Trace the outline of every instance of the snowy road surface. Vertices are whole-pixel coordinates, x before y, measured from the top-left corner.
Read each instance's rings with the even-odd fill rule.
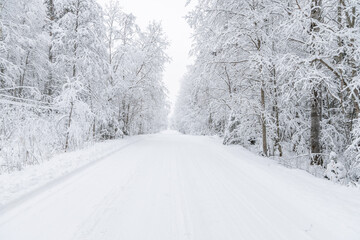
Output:
[[[315,178],[300,170],[291,170],[280,166],[267,159],[263,159],[237,147],[226,147],[221,145],[218,140],[207,137],[186,136],[169,132],[161,134],[142,136],[140,141],[126,147],[88,168],[58,182],[16,204],[5,206],[0,212],[0,240],[66,240],[70,239],[83,240],[163,240],[182,239],[205,240],[276,240],[337,239],[356,240],[360,239],[360,190],[339,186],[324,180]]]

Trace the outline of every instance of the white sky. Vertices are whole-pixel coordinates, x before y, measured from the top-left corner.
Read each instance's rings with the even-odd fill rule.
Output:
[[[133,13],[136,17],[137,24],[143,29],[153,20],[160,21],[162,22],[163,29],[171,44],[167,52],[169,56],[172,60],[166,67],[164,75],[164,81],[169,91],[170,101],[174,104],[180,85],[180,81],[186,71],[186,66],[192,63],[188,55],[191,47],[191,31],[184,17],[191,8],[185,6],[187,0],[119,0],[122,9],[127,13]],[[103,7],[108,0],[98,0]]]

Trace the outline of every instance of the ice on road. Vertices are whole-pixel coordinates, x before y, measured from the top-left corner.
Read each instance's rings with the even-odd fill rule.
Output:
[[[360,240],[360,194],[358,189],[346,188],[321,179],[317,179],[302,171],[287,169],[274,163],[270,160],[261,158],[239,148],[222,146],[216,139],[205,137],[187,136],[169,132],[161,134],[142,136],[138,142],[120,150],[86,169],[63,180],[15,205],[6,206],[0,212],[0,240],[7,240],[148,240],[170,240],[175,239],[208,240],[298,240],[316,239],[321,240],[341,239],[352,240]]]

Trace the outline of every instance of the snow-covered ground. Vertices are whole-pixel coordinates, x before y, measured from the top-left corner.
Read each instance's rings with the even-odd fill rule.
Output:
[[[130,138],[111,141],[100,142],[78,151],[70,152],[57,155],[48,161],[38,165],[27,166],[24,170],[15,172],[0,174],[0,212],[4,205],[14,202],[19,201],[21,197],[29,193],[33,194],[34,190],[46,187],[47,184],[53,184],[67,177],[71,172],[71,175],[88,167],[92,164],[105,158],[115,152],[129,145],[138,141],[137,137]]]
[[[35,185],[41,187],[15,201],[3,205],[0,211],[0,239],[13,240],[57,240],[101,240],[119,239],[126,240],[161,240],[182,239],[205,240],[254,240],[278,240],[335,239],[360,240],[360,193],[358,189],[341,186],[325,180],[316,178],[303,171],[285,168],[268,159],[261,158],[239,147],[231,147],[223,146],[218,139],[208,137],[188,136],[178,134],[173,131],[160,134],[143,136],[111,143],[115,145],[106,149],[107,153],[96,147],[81,151],[86,159],[99,159],[87,165],[81,159],[81,169],[66,175],[62,169],[61,177],[46,184],[44,180]],[[30,169],[16,174],[26,182],[19,181],[20,189],[28,188],[30,179]],[[11,180],[12,176],[0,177],[1,186]],[[1,198],[8,202],[3,196],[9,194],[9,189],[1,187]],[[58,168],[63,169],[63,165],[54,166],[50,176],[54,176]],[[34,167],[46,172],[53,167],[47,166]],[[14,188],[13,191],[23,192]]]

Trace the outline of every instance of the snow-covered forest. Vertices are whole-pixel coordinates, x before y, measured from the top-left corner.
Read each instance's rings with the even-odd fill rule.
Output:
[[[165,52],[168,42],[159,23],[153,22],[145,29],[140,29],[135,20],[135,16],[122,11],[118,2],[112,0],[104,10],[95,0],[0,0],[0,173],[20,169],[25,165],[42,162],[57,152],[78,149],[88,143],[100,140],[117,138],[122,136],[157,132],[166,127],[169,107],[162,78],[164,66],[170,59]]]
[[[32,0],[0,0],[0,240],[239,240],[360,240],[360,0]]]
[[[224,144],[239,144],[260,154],[278,159],[285,165],[306,169],[314,174],[324,174],[327,178],[345,183],[358,182],[360,177],[360,123],[359,119],[360,103],[360,0],[284,0],[280,1],[266,0],[199,0],[194,10],[188,14],[187,19],[194,32],[194,43],[192,53],[195,58],[194,64],[189,66],[187,74],[184,78],[176,106],[173,126],[180,131],[187,134],[222,135]]]

